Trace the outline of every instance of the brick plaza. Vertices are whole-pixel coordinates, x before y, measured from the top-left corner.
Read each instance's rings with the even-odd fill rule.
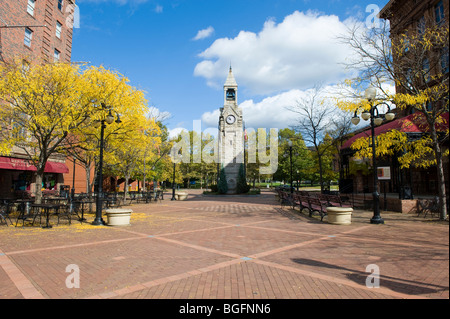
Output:
[[[354,210],[351,226],[332,225],[319,220],[281,206],[272,192],[264,192],[259,196],[230,196],[222,197],[204,196],[198,191],[189,191],[190,195],[187,201],[171,201],[168,193],[162,202],[132,205],[131,226],[121,227],[95,226],[73,220],[71,225],[64,221],[50,229],[43,229],[38,226],[19,227],[0,225],[0,299],[106,299],[340,299],[449,299],[449,230],[448,223],[392,212],[381,212],[385,225],[373,225],[369,223],[372,212]],[[376,265],[380,272],[380,288],[366,288],[366,279],[371,273],[366,271],[368,265]],[[67,265],[77,265],[80,277],[79,288],[67,288],[66,281],[71,272],[66,272]],[[88,221],[92,221],[95,215],[87,215]]]

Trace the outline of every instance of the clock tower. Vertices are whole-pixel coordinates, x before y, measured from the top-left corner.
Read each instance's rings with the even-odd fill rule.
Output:
[[[228,187],[228,193],[232,194],[236,193],[237,183],[240,165],[244,163],[244,143],[243,120],[241,108],[238,106],[237,97],[238,86],[235,80],[231,67],[230,67],[228,76],[224,86],[224,106],[220,108],[219,127],[219,136],[218,140],[219,144],[219,169],[224,168]]]

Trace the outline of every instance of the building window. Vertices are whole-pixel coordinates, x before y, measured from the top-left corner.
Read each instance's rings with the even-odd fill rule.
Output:
[[[442,24],[445,18],[444,14],[444,10],[443,1],[441,0],[436,4],[434,8],[435,10],[435,20],[438,25]]]
[[[34,12],[36,0],[28,0],[27,11],[30,15],[34,16]]]
[[[58,8],[61,12],[63,9],[63,0],[58,0]]]
[[[54,51],[54,60],[55,62],[59,62],[60,58],[60,51],[56,49]]]
[[[57,38],[61,38],[62,25],[61,23],[57,21],[56,24],[56,36]]]
[[[405,53],[409,51],[410,43],[409,38],[406,38],[404,44],[404,51]]]
[[[426,82],[429,82],[431,78],[430,75],[430,66],[428,58],[425,58],[422,62],[422,66],[423,76]]]
[[[418,35],[421,37],[424,35],[426,27],[425,21],[425,17],[423,15],[419,20],[417,26]]]
[[[27,28],[25,28],[25,34],[24,43],[26,46],[31,47],[31,43],[33,32],[31,29]]]
[[[30,65],[28,61],[24,60],[22,60],[22,74],[24,74],[24,75],[28,73],[30,69]]]
[[[442,73],[445,74],[449,72],[449,51],[448,47],[441,50],[440,60],[441,70]]]

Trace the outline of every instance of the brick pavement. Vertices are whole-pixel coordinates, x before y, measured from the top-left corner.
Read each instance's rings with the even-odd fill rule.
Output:
[[[273,193],[264,192],[259,196],[229,196],[222,198],[203,196],[197,191],[190,191],[189,200],[177,202],[167,199],[159,203],[133,204],[132,225],[125,227],[92,226],[88,223],[61,224],[52,228],[0,226],[0,298],[5,299],[105,299],[342,299],[449,299],[449,222],[438,222],[392,212],[382,212],[386,225],[370,225],[371,212],[355,211],[352,217],[352,224],[347,226],[332,225],[298,212],[279,205]],[[380,271],[380,288],[366,288],[366,266],[376,264]],[[68,288],[65,281],[73,272],[66,272],[67,265],[76,265],[80,272],[80,288]],[[88,214],[87,218],[92,221],[95,216]]]

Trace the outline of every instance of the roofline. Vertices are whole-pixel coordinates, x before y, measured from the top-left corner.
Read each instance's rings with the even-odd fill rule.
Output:
[[[389,0],[389,2],[382,8],[378,14],[378,17],[381,18],[386,19],[388,11],[396,1],[397,0]]]

